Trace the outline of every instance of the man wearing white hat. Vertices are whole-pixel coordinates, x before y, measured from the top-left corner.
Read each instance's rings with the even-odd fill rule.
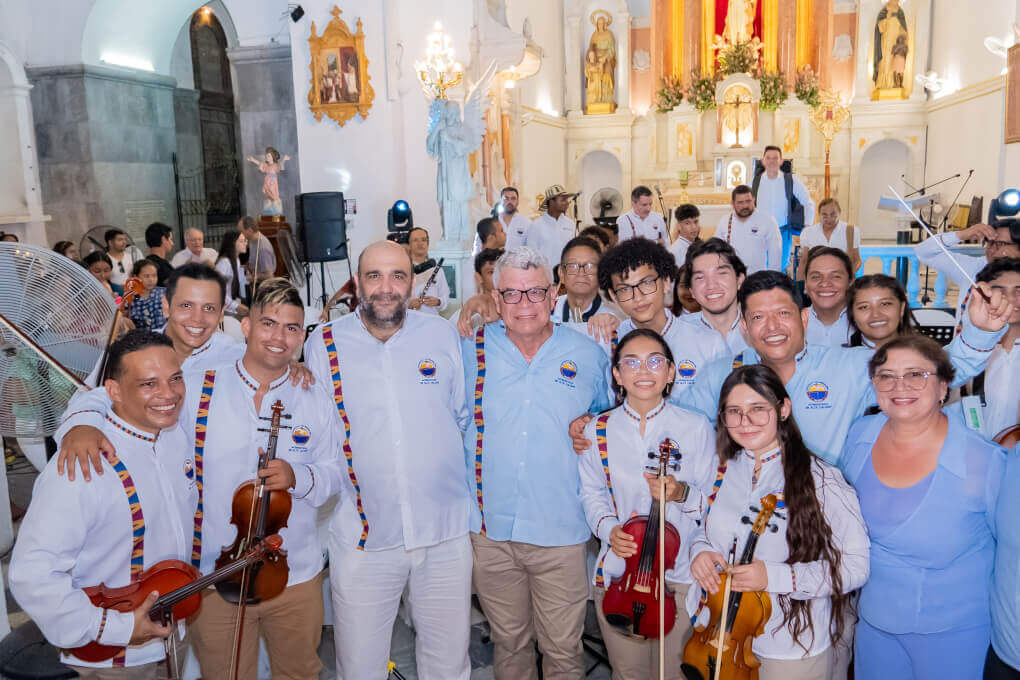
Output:
[[[576,194],[568,193],[562,185],[553,185],[547,188],[540,208],[544,213],[532,223],[528,230],[526,244],[542,253],[553,268],[558,266],[563,248],[575,233],[575,223],[565,215],[569,202]]]

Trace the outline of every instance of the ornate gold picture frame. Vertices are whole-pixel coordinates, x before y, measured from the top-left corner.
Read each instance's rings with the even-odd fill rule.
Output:
[[[357,114],[366,119],[374,99],[374,93],[368,73],[368,60],[365,54],[363,26],[360,17],[356,23],[356,32],[352,34],[345,21],[340,19],[341,10],[335,5],[331,13],[333,18],[320,35],[316,35],[316,24],[312,23],[309,41],[311,57],[310,69],[311,73],[310,89],[308,95],[309,108],[319,122],[324,115],[334,120],[342,127]]]

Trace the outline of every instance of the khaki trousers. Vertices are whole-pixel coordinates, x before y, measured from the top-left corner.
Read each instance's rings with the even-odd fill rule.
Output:
[[[167,671],[167,664],[166,659],[137,666],[115,668],[111,667],[102,668],[86,667],[70,664],[66,664],[76,672],[79,678],[87,680],[168,680],[170,676]],[[175,628],[174,638],[177,661],[179,666],[178,671],[182,671],[185,659],[185,646]]]
[[[318,653],[324,614],[322,591],[322,573],[307,582],[287,587],[278,597],[246,608],[242,637],[238,678],[256,678],[259,638],[265,639],[273,680],[317,680],[322,666]],[[239,607],[227,602],[215,590],[206,590],[201,609],[190,625],[189,635],[204,678],[210,680],[231,677],[230,672],[233,656],[234,632]]]
[[[834,680],[835,650],[831,646],[823,652],[814,656],[800,659],[780,659],[758,658],[763,663],[759,669],[759,680]]]
[[[599,625],[612,667],[612,680],[645,680],[658,677],[659,641],[629,637],[608,623],[605,618],[602,605],[606,590],[595,588],[595,606]],[[686,584],[672,584],[676,606],[675,625],[666,637],[665,660],[665,677],[669,680],[686,680],[681,668],[684,648],[693,631],[684,603],[690,586]]]
[[[582,636],[589,592],[585,543],[560,547],[544,547],[509,541],[496,542],[473,532],[471,537],[474,556],[473,575],[476,592],[490,625],[494,647],[494,676],[496,680],[537,680],[538,676],[533,642],[536,638],[543,657],[543,680],[578,680],[584,676]]]

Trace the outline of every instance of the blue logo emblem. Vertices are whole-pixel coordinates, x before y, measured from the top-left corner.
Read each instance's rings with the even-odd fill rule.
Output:
[[[560,374],[565,378],[569,380],[574,379],[577,374],[577,367],[575,363],[571,361],[564,361],[560,367]]]
[[[431,378],[435,376],[437,370],[436,365],[431,359],[425,358],[418,363],[418,370],[422,377]]]
[[[306,426],[303,425],[295,427],[292,431],[292,439],[294,443],[300,446],[304,446],[309,442],[311,435],[309,428]]]
[[[194,475],[195,477],[193,462],[190,458],[184,462],[184,471],[185,475],[188,480],[194,480]]]
[[[677,366],[677,371],[680,377],[685,379],[689,379],[695,376],[697,369],[696,364],[690,360],[682,360]]]
[[[808,386],[807,391],[807,395],[810,400],[815,403],[819,403],[825,401],[829,393],[829,389],[825,383],[817,381]]]

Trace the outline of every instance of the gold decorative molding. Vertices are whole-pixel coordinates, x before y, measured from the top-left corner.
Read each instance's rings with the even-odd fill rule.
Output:
[[[335,5],[331,13],[333,18],[327,25],[321,35],[317,35],[316,25],[312,21],[309,42],[311,57],[309,68],[311,75],[308,99],[309,107],[318,122],[326,115],[342,127],[352,118],[359,114],[365,120],[375,99],[368,72],[368,60],[365,54],[363,25],[359,17],[356,23],[356,32],[352,34],[345,21],[340,19],[341,10]],[[345,71],[353,60],[353,73],[356,77],[354,90],[348,85],[350,73]]]

